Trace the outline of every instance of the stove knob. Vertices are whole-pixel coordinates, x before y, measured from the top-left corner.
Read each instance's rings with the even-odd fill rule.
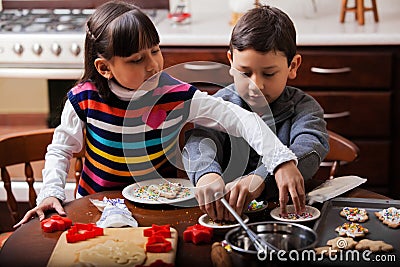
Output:
[[[81,50],[80,46],[77,44],[76,43],[72,43],[71,47],[70,48],[71,53],[75,56],[78,56],[80,54]]]
[[[39,56],[43,51],[43,49],[40,44],[36,43],[32,46],[32,51],[37,55]]]
[[[14,52],[18,55],[21,55],[22,54],[24,50],[22,45],[19,43],[15,43],[17,44],[14,44],[13,48]]]
[[[52,51],[54,55],[59,56],[62,51],[62,49],[60,45],[56,43],[53,43],[51,47],[51,51]]]

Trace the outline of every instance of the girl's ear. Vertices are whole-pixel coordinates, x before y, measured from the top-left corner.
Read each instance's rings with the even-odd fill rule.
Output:
[[[108,80],[110,80],[113,76],[111,71],[109,67],[108,68],[108,63],[105,59],[101,58],[97,58],[94,62],[95,67],[98,72],[105,78]]]
[[[295,79],[297,75],[297,71],[301,64],[302,60],[301,55],[297,54],[296,54],[292,60],[289,67],[289,71],[288,78],[291,79]]]

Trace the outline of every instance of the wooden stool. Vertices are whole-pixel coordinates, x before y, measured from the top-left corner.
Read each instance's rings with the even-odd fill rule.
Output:
[[[342,0],[341,12],[340,21],[342,23],[344,23],[345,17],[346,12],[349,11],[355,12],[355,16],[356,20],[358,20],[359,25],[364,25],[365,21],[364,16],[364,12],[369,11],[373,11],[374,15],[374,19],[376,23],[377,22],[379,21],[377,8],[376,1],[377,0],[371,0],[372,6],[373,7],[365,7],[364,2],[364,0],[355,0],[355,6],[353,7],[349,7],[347,6],[348,2],[348,0]]]

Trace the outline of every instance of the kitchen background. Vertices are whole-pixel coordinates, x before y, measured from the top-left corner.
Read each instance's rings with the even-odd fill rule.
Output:
[[[400,1],[390,0],[377,1],[380,18],[380,23],[373,23],[372,12],[366,13],[366,25],[359,26],[351,13],[347,14],[345,24],[339,23],[339,17],[341,0],[266,0],[261,2],[282,8],[292,17],[297,26],[299,37],[299,46],[306,42],[302,39],[302,33],[312,35],[316,42],[322,45],[333,42],[341,45],[337,35],[341,33],[349,35],[343,38],[352,38],[352,34],[374,34],[386,31],[389,35],[391,30],[398,31],[399,22],[398,15],[400,11]],[[46,78],[27,78],[20,77],[16,78],[8,78],[3,74],[0,78],[0,125],[35,123],[46,124],[42,117],[49,112],[48,84]],[[213,24],[213,28],[207,29],[211,32],[217,28],[222,28],[222,35],[218,36],[218,41],[204,39],[197,42],[191,41],[190,45],[224,45],[228,43],[231,26],[229,24],[231,17],[231,7],[237,7],[238,11],[242,7],[246,8],[247,4],[236,4],[236,2],[252,2],[244,0],[233,1],[229,0],[189,0],[192,17],[193,28],[197,24],[202,24],[208,20]],[[163,35],[170,39],[176,38],[179,45],[186,45],[178,34],[190,34],[190,28],[178,32],[174,31],[174,26],[165,21],[159,31],[163,41]],[[0,57],[3,50],[6,40],[2,39],[0,45]],[[21,1],[9,1],[13,2],[21,2],[22,8],[27,6]],[[20,114],[26,115],[27,120],[23,119]],[[369,0],[365,0],[366,5],[370,5]],[[177,35],[171,37],[169,31]],[[179,27],[189,28],[187,25]],[[311,40],[307,42],[314,45]]]
[[[400,148],[400,92],[400,0],[377,0],[379,23],[374,21],[372,12],[365,12],[365,25],[359,25],[355,19],[354,13],[348,12],[344,23],[339,23],[342,0],[261,0],[260,2],[281,8],[291,16],[297,28],[299,51],[303,56],[303,63],[297,79],[292,84],[311,93],[323,106],[328,118],[328,127],[354,141],[360,146],[361,154],[359,161],[351,166],[342,168],[342,174],[355,174],[368,179],[366,188],[400,199],[400,158],[397,152]],[[83,46],[84,33],[83,29],[65,35],[45,33],[36,35],[32,32],[21,34],[11,31],[0,31],[0,134],[21,129],[46,127],[56,124],[56,115],[60,100],[67,90],[82,73],[83,55],[76,49]],[[232,16],[251,6],[252,1],[240,0],[171,0],[171,11],[175,11],[173,3],[181,1],[187,3],[192,16],[189,23],[175,23],[167,18],[169,0],[139,1],[132,1],[145,8],[159,30],[166,67],[190,61],[203,60],[227,64],[226,53],[230,35]],[[19,8],[67,7],[92,8],[104,1],[40,1],[2,0],[3,10]],[[195,77],[201,74],[195,70],[206,68],[195,63],[182,65],[185,71],[193,72]],[[46,39],[39,57],[34,55],[30,47]],[[29,43],[21,56],[15,53],[15,44],[21,41]],[[62,63],[55,62],[57,47],[53,47],[54,42],[69,46],[64,48],[57,57],[66,61]],[[345,70],[344,73],[323,74],[317,72],[321,69],[326,70],[331,68]],[[37,60],[45,55],[53,58],[48,62],[35,65]],[[221,84],[229,82],[211,66],[212,71],[222,78]],[[2,17],[0,27],[5,23],[6,19]],[[364,0],[366,5],[370,6],[370,0]],[[32,58],[23,58],[29,52]],[[20,60],[28,60],[21,65]],[[0,189],[0,202],[3,195]],[[153,8],[157,9],[155,14]]]

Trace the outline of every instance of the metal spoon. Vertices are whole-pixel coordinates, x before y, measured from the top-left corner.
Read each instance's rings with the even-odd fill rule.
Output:
[[[257,250],[257,254],[260,256],[266,256],[267,252],[267,248],[268,248],[276,252],[280,250],[279,249],[270,243],[266,241],[259,236],[250,229],[245,223],[242,219],[224,198],[222,193],[217,191],[214,195],[215,198],[220,200],[229,211],[234,217],[245,231]]]

